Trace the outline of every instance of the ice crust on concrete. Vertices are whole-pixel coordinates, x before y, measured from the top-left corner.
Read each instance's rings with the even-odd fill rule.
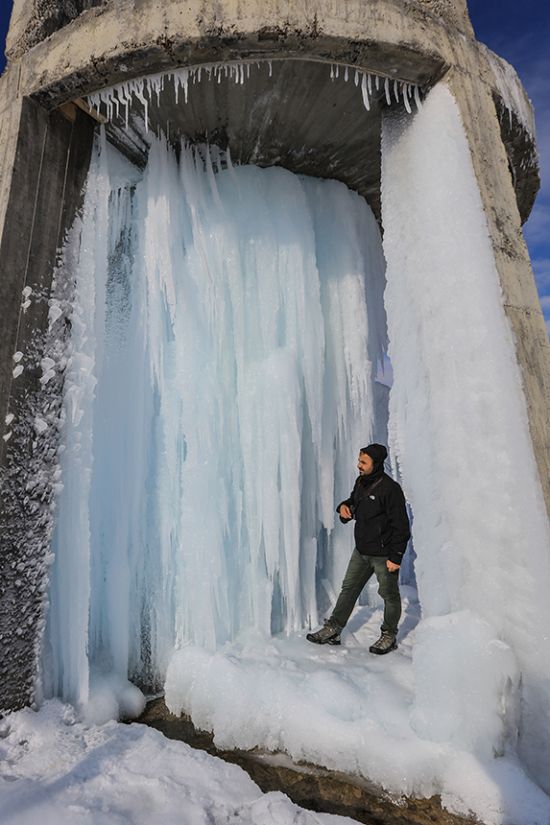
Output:
[[[170,825],[344,825],[352,825],[353,821],[344,817],[310,812],[300,808],[279,792],[264,794],[242,769],[176,741],[169,740],[157,731],[138,724],[128,725],[112,722],[100,727],[84,725],[76,720],[74,710],[54,700],[45,704],[38,713],[28,709],[11,715],[0,723],[0,809],[2,825],[149,825],[158,821]]]
[[[480,647],[476,619],[487,623],[494,638],[507,645],[515,658],[518,677],[508,653],[493,646],[490,658],[507,666],[494,672],[508,673],[508,687],[501,685],[508,737],[519,735],[518,748],[530,769],[550,791],[550,601],[550,531],[530,438],[526,407],[510,328],[506,318],[486,220],[458,108],[447,86],[441,83],[428,95],[421,112],[411,120],[388,115],[384,121],[382,139],[382,211],[387,268],[386,307],[394,379],[390,399],[390,440],[414,515],[415,570],[423,616],[432,622],[424,630],[414,663],[418,678],[422,672],[428,695],[416,694],[416,728],[428,738],[444,739],[452,726],[453,707],[445,699],[448,676],[467,696],[483,671],[490,681],[486,644]],[[440,666],[440,657],[452,654],[462,663],[453,670]],[[473,622],[453,621],[452,616],[467,609],[475,617]],[[499,741],[487,731],[487,745],[500,752]],[[473,724],[473,715],[464,709],[464,725]],[[432,705],[428,716],[421,710],[425,704]]]
[[[515,114],[523,126],[534,140],[536,135],[534,112],[532,104],[525,91],[513,66],[505,60],[494,53],[480,42],[479,46],[483,51],[488,62],[497,88],[503,101],[511,122],[512,114]]]

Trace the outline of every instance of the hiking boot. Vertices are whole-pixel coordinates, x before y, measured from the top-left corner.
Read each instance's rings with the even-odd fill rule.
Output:
[[[381,655],[389,653],[397,648],[396,635],[387,631],[382,631],[378,640],[369,647],[369,651],[372,653]]]
[[[322,628],[314,633],[308,633],[305,638],[312,643],[321,644],[327,644],[337,645],[341,644],[340,631],[331,624],[329,620],[326,620]]]

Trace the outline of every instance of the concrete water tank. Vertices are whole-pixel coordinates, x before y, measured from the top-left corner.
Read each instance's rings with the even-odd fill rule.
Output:
[[[48,470],[56,465],[55,442],[39,440],[33,427],[34,411],[48,365],[41,364],[54,268],[64,237],[80,207],[95,134],[103,123],[108,139],[138,167],[146,163],[148,145],[144,137],[144,103],[137,95],[124,110],[110,107],[101,90],[136,79],[190,68],[189,106],[177,105],[169,79],[147,108],[148,129],[164,132],[175,145],[181,138],[228,147],[235,162],[282,166],[294,172],[340,180],[364,196],[381,221],[380,149],[381,119],[389,109],[404,109],[444,78],[459,107],[482,200],[502,292],[502,302],[511,327],[527,405],[531,438],[546,503],[550,508],[550,363],[547,336],[521,226],[529,215],[539,184],[532,110],[524,91],[511,68],[475,39],[465,0],[312,0],[308,2],[180,2],[176,0],[15,0],[7,46],[8,66],[0,81],[0,286],[2,317],[0,336],[0,468],[3,491],[0,518],[0,711],[18,708],[34,701],[44,616],[56,480]],[[354,82],[334,84],[334,76],[375,77],[368,109],[359,103]],[[47,384],[51,409],[60,404],[63,380],[58,373]],[[217,83],[207,80],[214,65]],[[233,82],[240,71],[244,84]]]

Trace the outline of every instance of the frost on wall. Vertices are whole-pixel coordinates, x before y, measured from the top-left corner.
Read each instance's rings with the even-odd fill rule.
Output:
[[[414,657],[418,688],[414,720],[419,732],[428,739],[448,740],[451,727],[460,738],[460,727],[447,703],[448,685],[461,686],[464,697],[471,694],[471,677],[489,659],[505,661],[505,644],[517,662],[518,682],[511,678],[510,663],[491,677],[500,680],[501,706],[499,710],[512,740],[517,734],[520,752],[541,783],[548,785],[550,721],[550,606],[550,532],[530,438],[525,400],[511,332],[504,311],[501,292],[486,221],[457,104],[446,86],[441,84],[430,93],[420,113],[411,121],[388,115],[383,126],[382,194],[385,256],[388,264],[385,298],[394,380],[390,398],[390,439],[399,462],[406,493],[413,509],[417,583],[424,616]],[[488,732],[487,739],[497,751],[503,745]]]
[[[25,287],[21,299],[21,312],[26,312],[33,304],[42,306],[49,316],[46,333],[36,329],[26,343],[24,350],[13,354],[13,380],[3,445],[4,458],[0,474],[1,501],[0,520],[6,554],[2,560],[2,579],[0,583],[1,626],[0,645],[1,680],[0,712],[18,707],[24,702],[35,699],[45,619],[49,569],[52,562],[51,541],[56,496],[61,490],[58,454],[63,376],[66,364],[65,349],[68,326],[66,315],[71,279],[70,263],[67,259],[58,270],[53,287],[59,298],[52,298],[50,293]]]

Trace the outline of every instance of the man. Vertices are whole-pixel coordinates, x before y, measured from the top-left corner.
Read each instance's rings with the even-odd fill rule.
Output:
[[[343,524],[355,518],[355,547],[347,569],[336,605],[330,617],[318,632],[307,634],[308,641],[321,644],[339,645],[341,633],[365,584],[375,573],[379,586],[379,593],[384,601],[384,615],[380,638],[368,649],[373,653],[385,654],[395,649],[398,623],[401,615],[401,601],[398,583],[400,565],[410,536],[410,529],[403,492],[400,486],[384,472],[384,462],[388,454],[385,446],[378,444],[372,444],[360,450],[358,464],[359,474],[350,497],[336,507]]]

